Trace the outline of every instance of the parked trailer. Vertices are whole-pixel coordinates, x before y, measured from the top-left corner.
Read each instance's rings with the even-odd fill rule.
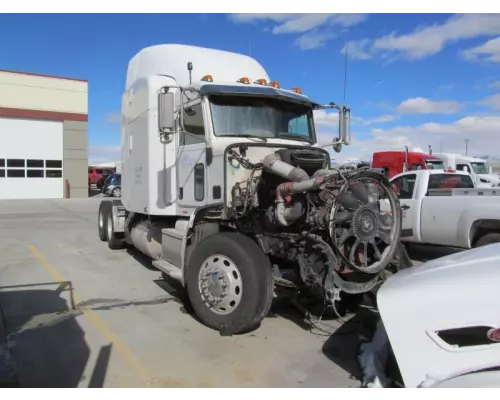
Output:
[[[132,246],[150,257],[157,268],[184,285],[196,315],[207,326],[229,334],[243,332],[257,327],[268,312],[278,285],[311,293],[335,308],[342,296],[365,293],[379,284],[383,271],[395,261],[401,230],[401,218],[398,200],[387,178],[375,171],[357,170],[343,174],[331,168],[329,153],[318,145],[313,118],[313,110],[332,109],[339,113],[339,136],[332,142],[335,152],[349,143],[348,123],[350,108],[332,103],[323,106],[311,100],[298,88],[288,90],[271,80],[263,67],[254,59],[244,55],[212,49],[181,45],[159,45],[143,49],[130,60],[122,100],[122,199],[101,201],[98,218],[99,236],[112,250]],[[386,193],[393,218],[381,215],[377,196]],[[282,273],[286,267],[295,273],[291,279]]]

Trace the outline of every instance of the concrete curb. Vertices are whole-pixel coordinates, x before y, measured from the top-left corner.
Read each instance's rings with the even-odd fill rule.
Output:
[[[19,384],[13,361],[9,344],[7,340],[7,328],[6,323],[3,312],[2,306],[0,303],[0,388],[8,388],[19,387]]]

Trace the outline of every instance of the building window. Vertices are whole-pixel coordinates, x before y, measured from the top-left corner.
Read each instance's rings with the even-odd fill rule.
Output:
[[[0,159],[0,167],[5,167],[5,159]]]
[[[46,178],[61,178],[62,176],[62,170],[46,170]]]
[[[0,169],[0,178],[4,178],[5,176],[5,171],[4,169]]]
[[[62,161],[60,160],[46,160],[45,165],[46,168],[62,168]]]
[[[43,160],[35,159],[28,159],[27,162],[27,167],[30,168],[43,168],[44,166],[44,162]]]
[[[44,170],[42,169],[28,169],[26,172],[26,177],[29,178],[43,178],[44,176]]]
[[[7,159],[7,167],[14,168],[24,168],[25,166],[25,160],[23,159]]]
[[[24,178],[25,176],[25,170],[23,169],[7,169],[7,177],[10,178]]]

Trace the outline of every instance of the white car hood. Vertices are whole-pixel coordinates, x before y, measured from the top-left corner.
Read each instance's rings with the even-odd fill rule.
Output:
[[[500,328],[500,312],[498,312],[498,292],[500,285],[500,243],[462,252],[431,261],[419,266],[400,271],[388,279],[380,288],[377,295],[378,307],[406,387],[419,387],[425,380],[427,385],[469,372],[500,365],[500,343],[491,343],[486,345],[458,347],[447,344],[437,336],[436,331],[474,326],[485,326],[493,328]]]

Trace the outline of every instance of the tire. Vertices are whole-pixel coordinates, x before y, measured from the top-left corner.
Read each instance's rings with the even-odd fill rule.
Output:
[[[112,210],[111,207],[108,213],[106,226],[107,230],[107,239],[108,247],[113,250],[116,250],[125,248],[125,244],[122,232],[117,234],[114,230],[114,223]]]
[[[117,187],[113,189],[111,194],[113,198],[114,197],[121,197],[121,188],[119,187]]]
[[[492,232],[494,233],[488,233],[479,238],[479,240],[475,243],[474,248],[485,246],[491,244],[500,242],[500,233],[496,233]]]
[[[242,234],[230,232],[212,234],[195,246],[188,262],[186,274],[186,283],[189,299],[196,315],[203,324],[226,335],[245,333],[257,328],[268,313],[272,302],[273,289],[272,268],[269,260],[258,245],[250,238]],[[229,279],[228,290],[229,294],[224,301],[240,296],[235,305],[228,305],[225,314],[222,310],[211,307],[205,302],[199,275],[203,267],[211,264],[226,272],[221,275]],[[229,262],[230,267],[223,267],[224,259]],[[237,271],[235,276],[233,271]],[[208,293],[208,288],[204,293]]]
[[[98,236],[101,241],[107,241],[108,237],[107,236],[107,229],[108,215],[111,211],[112,206],[111,202],[107,201],[102,201],[100,204],[98,214]]]

